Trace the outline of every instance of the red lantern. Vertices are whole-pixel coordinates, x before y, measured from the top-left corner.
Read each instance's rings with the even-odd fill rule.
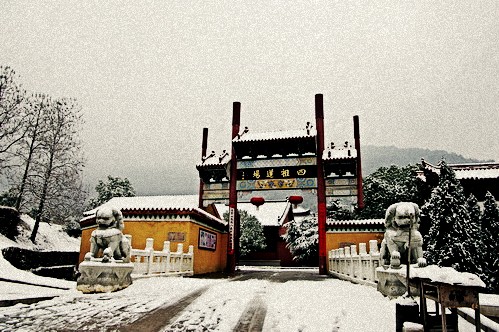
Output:
[[[288,199],[288,201],[294,205],[294,208],[297,208],[297,205],[303,202],[303,197],[301,196],[290,196]]]
[[[263,197],[257,196],[256,197],[252,197],[250,200],[251,203],[256,206],[256,207],[258,211],[259,206],[263,205],[265,203],[265,199]]]

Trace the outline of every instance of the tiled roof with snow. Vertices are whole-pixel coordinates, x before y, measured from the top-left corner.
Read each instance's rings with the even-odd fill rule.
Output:
[[[283,201],[281,202],[266,202],[257,209],[253,204],[249,203],[237,203],[237,209],[245,211],[249,214],[255,216],[263,226],[281,226],[285,220],[290,208],[290,203]],[[224,213],[229,211],[228,206],[223,204],[214,204],[222,217]]]
[[[272,132],[261,132],[259,133],[247,132],[233,139],[233,142],[242,142],[265,141],[270,141],[286,139],[291,139],[311,137],[316,137],[316,131],[311,129],[301,129],[299,130],[278,131]]]
[[[328,160],[349,159],[353,159],[357,158],[357,151],[355,148],[349,147],[351,148],[332,148],[334,149],[329,148],[324,150],[323,155],[323,160]]]
[[[456,169],[455,171],[457,180],[458,179],[478,179],[495,178],[499,178],[499,166],[498,168],[494,168],[474,169]]]
[[[221,166],[225,165],[230,162],[230,157],[229,153],[225,150],[224,149],[222,153],[217,155],[214,151],[209,155],[204,158],[201,162],[196,165],[196,167],[204,167],[217,166]]]
[[[225,223],[221,220],[203,210],[198,207],[199,201],[199,195],[166,195],[164,196],[146,196],[124,197],[114,197],[106,203],[102,205],[115,207],[123,212],[128,211],[176,211],[195,212],[207,218],[220,223]],[[85,212],[84,215],[88,217],[93,216],[98,208]]]
[[[499,178],[499,163],[469,163],[465,164],[447,164],[455,173],[457,179],[482,179]],[[423,160],[422,164],[424,168],[438,174],[440,173],[440,167],[431,164]]]

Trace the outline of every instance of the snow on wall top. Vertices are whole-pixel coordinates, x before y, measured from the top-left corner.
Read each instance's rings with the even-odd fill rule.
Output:
[[[289,211],[291,204],[285,201],[280,202],[266,202],[257,209],[253,204],[249,203],[237,203],[237,209],[245,211],[249,214],[255,216],[263,226],[282,226]],[[222,218],[224,213],[229,211],[228,205],[223,204],[215,204],[215,205]]]
[[[146,196],[124,197],[115,197],[101,206],[112,206],[122,211],[131,210],[175,210],[191,212],[196,212],[208,218],[223,224],[225,224],[225,222],[206,212],[198,207],[199,201],[199,195],[166,195],[164,196]],[[93,216],[99,207],[86,212],[83,214],[88,217]]]
[[[385,221],[384,219],[370,219],[350,220],[337,220],[329,219],[326,221],[327,225],[336,226],[345,226],[354,225],[358,226],[367,225],[384,225]]]
[[[357,151],[355,148],[349,147],[347,148],[328,148],[324,150],[323,155],[323,160],[328,160],[347,159],[353,159],[357,158]]]
[[[233,139],[233,142],[240,142],[263,141],[268,141],[284,139],[290,139],[312,137],[316,137],[316,130],[308,128],[309,129],[290,130],[284,131],[264,132],[258,133],[254,133],[247,131],[243,132],[243,134]]]

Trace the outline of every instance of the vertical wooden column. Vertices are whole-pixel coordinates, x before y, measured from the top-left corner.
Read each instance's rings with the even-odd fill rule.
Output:
[[[227,273],[231,274],[235,273],[236,263],[236,254],[238,246],[238,225],[237,200],[237,193],[236,189],[237,181],[237,162],[236,155],[233,143],[233,139],[239,134],[240,126],[240,110],[241,106],[240,102],[233,102],[232,134],[231,139],[231,150],[230,173],[229,202],[229,232],[227,256],[227,268],[226,266]]]
[[[360,152],[360,139],[359,120],[359,116],[355,115],[353,118],[353,134],[355,141],[355,150],[357,150],[357,175],[356,173],[357,181],[357,208],[361,211],[364,207],[364,193],[362,190],[362,160]]]
[[[360,143],[359,117],[356,114],[353,118],[354,124],[354,132],[355,148],[357,152],[356,179],[357,177],[357,206],[360,211],[364,208],[364,200],[362,180],[361,152]]]
[[[202,151],[201,155],[202,161],[206,156],[207,148],[208,132],[208,128],[203,128],[202,147]],[[203,206],[204,183],[203,180],[200,176],[199,195],[199,203],[198,205],[202,210]]]
[[[323,99],[323,94],[315,94],[315,110],[317,134],[316,142],[317,148],[317,188],[318,210],[318,230],[319,260],[319,274],[323,275],[327,275],[327,263],[326,240],[326,203],[325,182],[323,161],[324,141],[324,122]]]

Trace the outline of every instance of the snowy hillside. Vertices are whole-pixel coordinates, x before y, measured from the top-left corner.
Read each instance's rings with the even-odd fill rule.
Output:
[[[45,251],[79,251],[80,247],[80,239],[68,236],[62,229],[60,225],[41,223],[39,229],[35,245],[29,239],[35,221],[27,215],[21,215],[22,225],[19,226],[20,233],[16,241],[10,240],[0,233],[0,279],[16,280],[24,283],[44,285],[55,287],[61,287],[71,289],[75,287],[73,282],[57,279],[38,276],[28,271],[19,270],[11,265],[3,256],[1,249],[9,247],[18,247],[26,249]],[[19,297],[18,290],[19,285],[14,287],[14,284],[3,284],[4,288],[0,287],[1,299],[5,300],[11,298]],[[40,295],[41,290],[37,290],[37,295]],[[55,291],[49,289],[51,294]]]
[[[36,243],[34,244],[29,240],[35,221],[30,216],[23,214],[21,216],[22,224],[18,227],[20,232],[17,241],[13,241],[0,234],[0,249],[8,247],[17,247],[35,250],[58,251],[80,251],[80,238],[75,238],[71,237],[65,232],[63,230],[61,225],[43,223],[45,222],[40,223],[39,229],[36,238]]]

